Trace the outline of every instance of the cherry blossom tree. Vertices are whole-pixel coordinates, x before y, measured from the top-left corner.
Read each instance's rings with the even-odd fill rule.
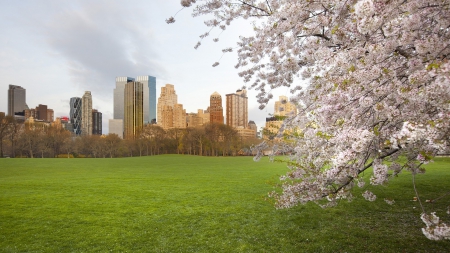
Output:
[[[283,179],[282,193],[272,193],[279,208],[287,208],[300,203],[314,202],[324,206],[334,206],[340,198],[352,199],[353,187],[364,187],[363,172],[372,169],[370,185],[384,185],[391,178],[404,170],[411,171],[413,179],[417,173],[425,172],[421,165],[432,160],[433,156],[448,146],[450,129],[449,119],[450,85],[450,0],[442,0],[276,0],[181,0],[181,6],[193,8],[193,16],[207,15],[205,23],[210,29],[201,39],[213,34],[215,29],[225,30],[236,19],[247,19],[254,25],[254,35],[240,38],[237,48],[225,48],[223,52],[237,51],[238,60],[236,67],[241,69],[240,74],[247,86],[258,91],[257,99],[262,109],[272,97],[271,90],[281,87],[289,87],[293,101],[297,103],[300,113],[285,121],[280,132],[291,129],[290,140],[280,147],[293,153],[289,164],[290,171]],[[432,240],[450,239],[450,227],[441,221],[434,213],[429,214],[423,209],[422,219],[426,225],[422,232]],[[376,195],[368,190],[362,194],[368,201],[375,201]],[[171,16],[166,23],[172,23],[176,20]],[[385,201],[392,204],[392,200]]]

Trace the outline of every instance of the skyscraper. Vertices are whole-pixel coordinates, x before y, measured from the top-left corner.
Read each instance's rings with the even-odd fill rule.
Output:
[[[81,135],[81,123],[82,117],[81,113],[82,109],[82,101],[80,97],[72,97],[70,100],[70,113],[69,118],[70,116],[70,122],[73,126],[73,132],[77,135]]]
[[[92,135],[92,107],[92,96],[90,91],[85,91],[85,93],[82,98],[82,109],[81,114],[82,118],[81,123],[81,134],[84,135]]]
[[[248,99],[246,95],[247,94],[246,90],[237,90],[236,93],[230,94],[226,94],[226,124],[235,128],[241,127],[242,128],[247,129],[248,125]]]
[[[128,82],[132,82],[136,79],[129,77],[116,77],[116,87],[114,90],[114,119],[124,119],[124,92],[125,86]]]
[[[102,135],[102,113],[95,109],[93,109],[92,112],[92,121],[93,123],[92,134],[97,135]]]
[[[220,94],[216,92],[214,92],[210,97],[210,105],[209,109],[210,117],[210,123],[218,123],[223,124],[224,122],[223,110],[222,103],[222,98]]]
[[[174,85],[170,84],[166,84],[165,87],[161,87],[161,91],[160,96],[158,99],[158,103],[157,108],[158,111],[157,116],[157,123],[160,124],[163,120],[163,115],[162,111],[164,106],[168,106],[173,107],[176,103],[177,105],[177,96],[174,89]]]
[[[129,82],[125,85],[124,96],[124,139],[131,139],[135,138],[143,126],[144,119],[143,108],[143,104],[144,88],[142,83],[138,82]]]
[[[143,85],[143,106],[144,124],[147,124],[153,122],[151,121],[156,121],[156,78],[152,76],[137,76],[136,81],[142,83]]]
[[[170,84],[166,84],[166,86],[161,88],[161,93],[158,99],[158,107],[157,124],[166,129],[171,128],[186,128],[186,112],[183,108],[183,105],[177,103],[177,96],[174,89],[174,85]]]
[[[8,91],[8,115],[11,116],[24,116],[24,111],[28,108],[26,104],[26,89],[25,89],[20,86],[12,85],[10,83]]]

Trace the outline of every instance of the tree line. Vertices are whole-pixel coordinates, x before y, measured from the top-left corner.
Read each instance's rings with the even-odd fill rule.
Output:
[[[224,156],[251,155],[250,147],[260,142],[257,138],[243,138],[230,126],[222,124],[209,124],[199,127],[180,129],[175,128],[166,130],[156,125],[149,124],[144,126],[134,139],[122,139],[116,134],[75,136],[56,122],[51,124],[39,122],[28,123],[30,122],[20,123],[11,116],[0,115],[0,157],[25,157],[34,158],[71,157],[93,157],[91,158],[146,156],[164,154],[180,154],[214,156]]]

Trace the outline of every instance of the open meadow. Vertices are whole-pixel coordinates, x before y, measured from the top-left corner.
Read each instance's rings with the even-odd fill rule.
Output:
[[[375,202],[367,202],[359,195],[351,204],[344,200],[335,208],[323,209],[313,204],[277,211],[266,197],[278,181],[278,177],[286,172],[286,165],[279,163],[270,163],[266,157],[259,162],[253,162],[252,157],[206,157],[175,155],[162,155],[149,157],[105,159],[0,159],[0,252],[218,252],[450,252],[450,241],[429,241],[419,230],[424,226],[419,217],[421,212],[418,202],[412,201],[414,195],[410,174],[405,172],[393,180],[388,187],[369,188],[379,195]],[[450,158],[438,158],[436,162],[427,165],[427,174],[417,176],[418,189],[425,199],[431,199],[443,195],[450,187]],[[450,222],[449,216],[444,211],[450,201],[450,195],[433,204],[426,203],[430,211],[437,210],[440,217]],[[394,198],[396,202],[392,207],[383,201],[384,197]]]

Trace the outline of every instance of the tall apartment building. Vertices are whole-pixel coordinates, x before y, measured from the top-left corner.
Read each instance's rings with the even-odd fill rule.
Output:
[[[92,134],[95,135],[102,135],[102,113],[95,109],[93,109],[92,112],[92,123],[93,121]]]
[[[161,88],[161,93],[158,99],[158,103],[157,124],[166,129],[171,128],[186,128],[186,112],[183,108],[183,105],[177,103],[177,96],[175,92],[174,85],[166,84],[166,86]]]
[[[236,93],[230,94],[226,94],[226,124],[232,127],[236,128],[240,127],[245,129],[248,128],[248,99],[246,90],[237,90]]]
[[[129,82],[125,85],[124,96],[124,139],[132,139],[136,137],[139,133],[143,126],[144,120],[143,106],[144,94],[144,87],[142,83],[138,82]]]
[[[222,103],[222,97],[219,93],[215,92],[210,96],[210,105],[209,109],[210,117],[210,122],[213,123],[218,123],[223,124],[224,122],[223,110]]]
[[[25,116],[25,109],[28,109],[28,106],[26,104],[26,89],[25,89],[20,86],[12,85],[10,83],[8,91],[8,110],[7,115],[12,116]]]
[[[73,129],[73,133],[76,135],[81,135],[81,122],[82,118],[81,114],[82,108],[82,99],[79,97],[72,97],[70,100],[70,116],[69,114],[70,120],[71,125],[72,123]]]
[[[152,76],[137,76],[136,81],[142,83],[143,85],[143,106],[144,124],[148,124],[154,122],[156,122],[156,78]]]
[[[92,119],[92,96],[90,91],[85,91],[85,93],[82,98],[82,102],[81,119],[82,117],[81,124],[81,134],[84,135],[92,135],[92,128],[93,124]]]

